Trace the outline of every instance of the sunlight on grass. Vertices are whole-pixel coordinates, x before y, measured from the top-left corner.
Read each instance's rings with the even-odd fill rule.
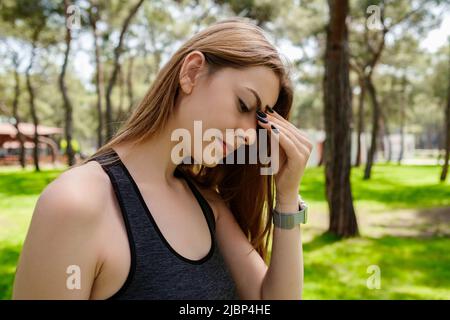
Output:
[[[364,167],[357,168],[353,168],[351,176],[352,186],[352,192],[355,204],[362,206],[371,206],[374,204],[381,209],[410,208],[424,208],[446,206],[450,206],[450,179],[445,183],[439,183],[439,178],[441,167],[437,166],[408,166],[386,165],[377,165],[373,167],[372,176],[371,180],[362,180]],[[325,201],[325,191],[323,173],[323,168],[308,168],[302,180],[300,191],[304,199],[316,201]]]
[[[40,193],[45,187],[49,183],[59,175],[62,171],[54,170],[44,171],[37,173],[30,169],[23,171],[5,170],[0,171],[0,299],[10,299],[12,292],[12,284],[16,266],[20,252],[31,218],[34,207]]]
[[[304,299],[450,299],[450,257],[447,252],[450,247],[450,238],[443,238],[421,239],[385,237],[379,239],[361,238],[340,240],[328,235],[323,235],[304,245],[304,262],[305,274]],[[366,272],[369,265],[377,265],[381,271],[381,289],[369,289],[365,283],[371,274]]]

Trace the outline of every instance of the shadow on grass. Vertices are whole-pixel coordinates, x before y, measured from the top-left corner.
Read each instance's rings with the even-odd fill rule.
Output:
[[[392,214],[392,212],[380,213],[371,217],[370,223],[364,233],[368,235],[374,235],[377,237],[384,235],[388,235],[396,237],[414,236],[415,237],[450,237],[450,207],[446,207],[432,208],[416,210],[400,210],[397,214]],[[373,228],[375,230],[369,230]]]
[[[450,238],[438,237],[426,239],[392,237],[388,236],[380,238],[350,238],[341,240],[326,234],[317,237],[310,243],[304,244],[305,299],[450,299],[450,257],[447,252],[450,245]],[[379,267],[381,279],[381,290],[372,290],[367,287],[367,279],[372,275],[368,271],[368,267],[374,265]]]
[[[305,284],[304,299],[450,299],[450,257],[447,252],[450,245],[450,238],[437,237],[428,239],[389,237],[375,238],[352,238],[340,239],[330,234],[323,234],[304,244]],[[22,246],[15,244],[1,244],[0,249],[0,299],[10,299],[12,295],[12,289],[16,267]],[[371,290],[367,287],[366,282],[369,276],[366,269],[372,265],[378,265],[381,271],[381,288],[377,290]]]
[[[13,245],[3,244],[0,248],[0,300],[11,299],[12,295],[12,290],[14,278],[15,277],[16,265],[17,265],[21,250],[22,245]]]
[[[342,240],[342,238],[337,236],[327,232],[315,237],[313,240],[303,244],[304,251],[308,251],[317,250],[325,246],[332,244],[341,240]]]

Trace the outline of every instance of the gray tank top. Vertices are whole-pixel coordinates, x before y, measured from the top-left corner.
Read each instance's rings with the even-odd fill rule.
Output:
[[[110,299],[172,299],[235,300],[239,299],[234,282],[222,256],[216,241],[214,215],[210,206],[186,174],[177,168],[173,175],[185,179],[201,208],[208,225],[212,244],[207,255],[199,260],[191,260],[181,255],[174,250],[162,234],[146,204],[138,187],[127,169],[115,151],[111,149],[110,153],[91,159],[98,162],[109,176],[122,213],[130,247],[131,264],[128,276],[124,284]],[[104,160],[112,156],[116,161],[111,164],[105,164]]]

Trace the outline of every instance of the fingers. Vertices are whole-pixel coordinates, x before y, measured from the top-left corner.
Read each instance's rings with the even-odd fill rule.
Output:
[[[298,146],[294,139],[291,139],[289,131],[283,126],[276,126],[275,125],[276,129],[271,128],[271,122],[265,123],[259,120],[258,121],[260,126],[268,130],[271,134],[279,143],[283,149],[288,159],[296,159],[301,151]],[[275,132],[278,128],[278,133]]]
[[[272,117],[269,117],[269,122],[273,123],[276,127],[282,129],[283,132],[292,139],[297,148],[297,150],[306,156],[310,153],[310,144],[308,140],[300,134],[298,129],[293,129],[293,128],[289,126],[287,121],[281,121],[276,118]]]
[[[298,151],[302,153],[305,157],[309,157],[313,146],[311,142],[302,134],[299,129],[295,127],[292,123],[283,118],[279,114],[275,113],[268,113],[268,118],[270,122],[274,123],[277,127],[281,127],[286,129],[286,133],[290,136],[296,145],[298,149]]]
[[[267,113],[268,117],[269,115],[269,120],[275,122],[279,124],[281,123],[286,125],[294,135],[304,143],[310,152],[312,151],[313,145],[306,136],[302,133],[300,131],[297,127],[285,119],[275,111],[272,113]]]

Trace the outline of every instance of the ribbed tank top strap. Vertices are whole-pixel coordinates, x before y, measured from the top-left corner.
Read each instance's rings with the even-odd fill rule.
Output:
[[[109,153],[92,159],[100,163],[103,169],[108,175],[111,181],[112,186],[125,219],[126,226],[132,229],[137,226],[142,225],[142,220],[146,219],[144,206],[143,208],[139,194],[139,192],[128,171],[114,150]]]
[[[127,289],[134,278],[135,273],[140,260],[138,257],[142,255],[141,230],[142,226],[145,225],[147,219],[146,217],[145,210],[140,202],[139,195],[136,191],[124,165],[115,151],[111,149],[108,153],[96,157],[92,159],[98,162],[109,177],[115,195],[118,202],[125,226],[130,250],[130,269],[126,280],[122,287],[109,299],[114,299],[122,295]]]

